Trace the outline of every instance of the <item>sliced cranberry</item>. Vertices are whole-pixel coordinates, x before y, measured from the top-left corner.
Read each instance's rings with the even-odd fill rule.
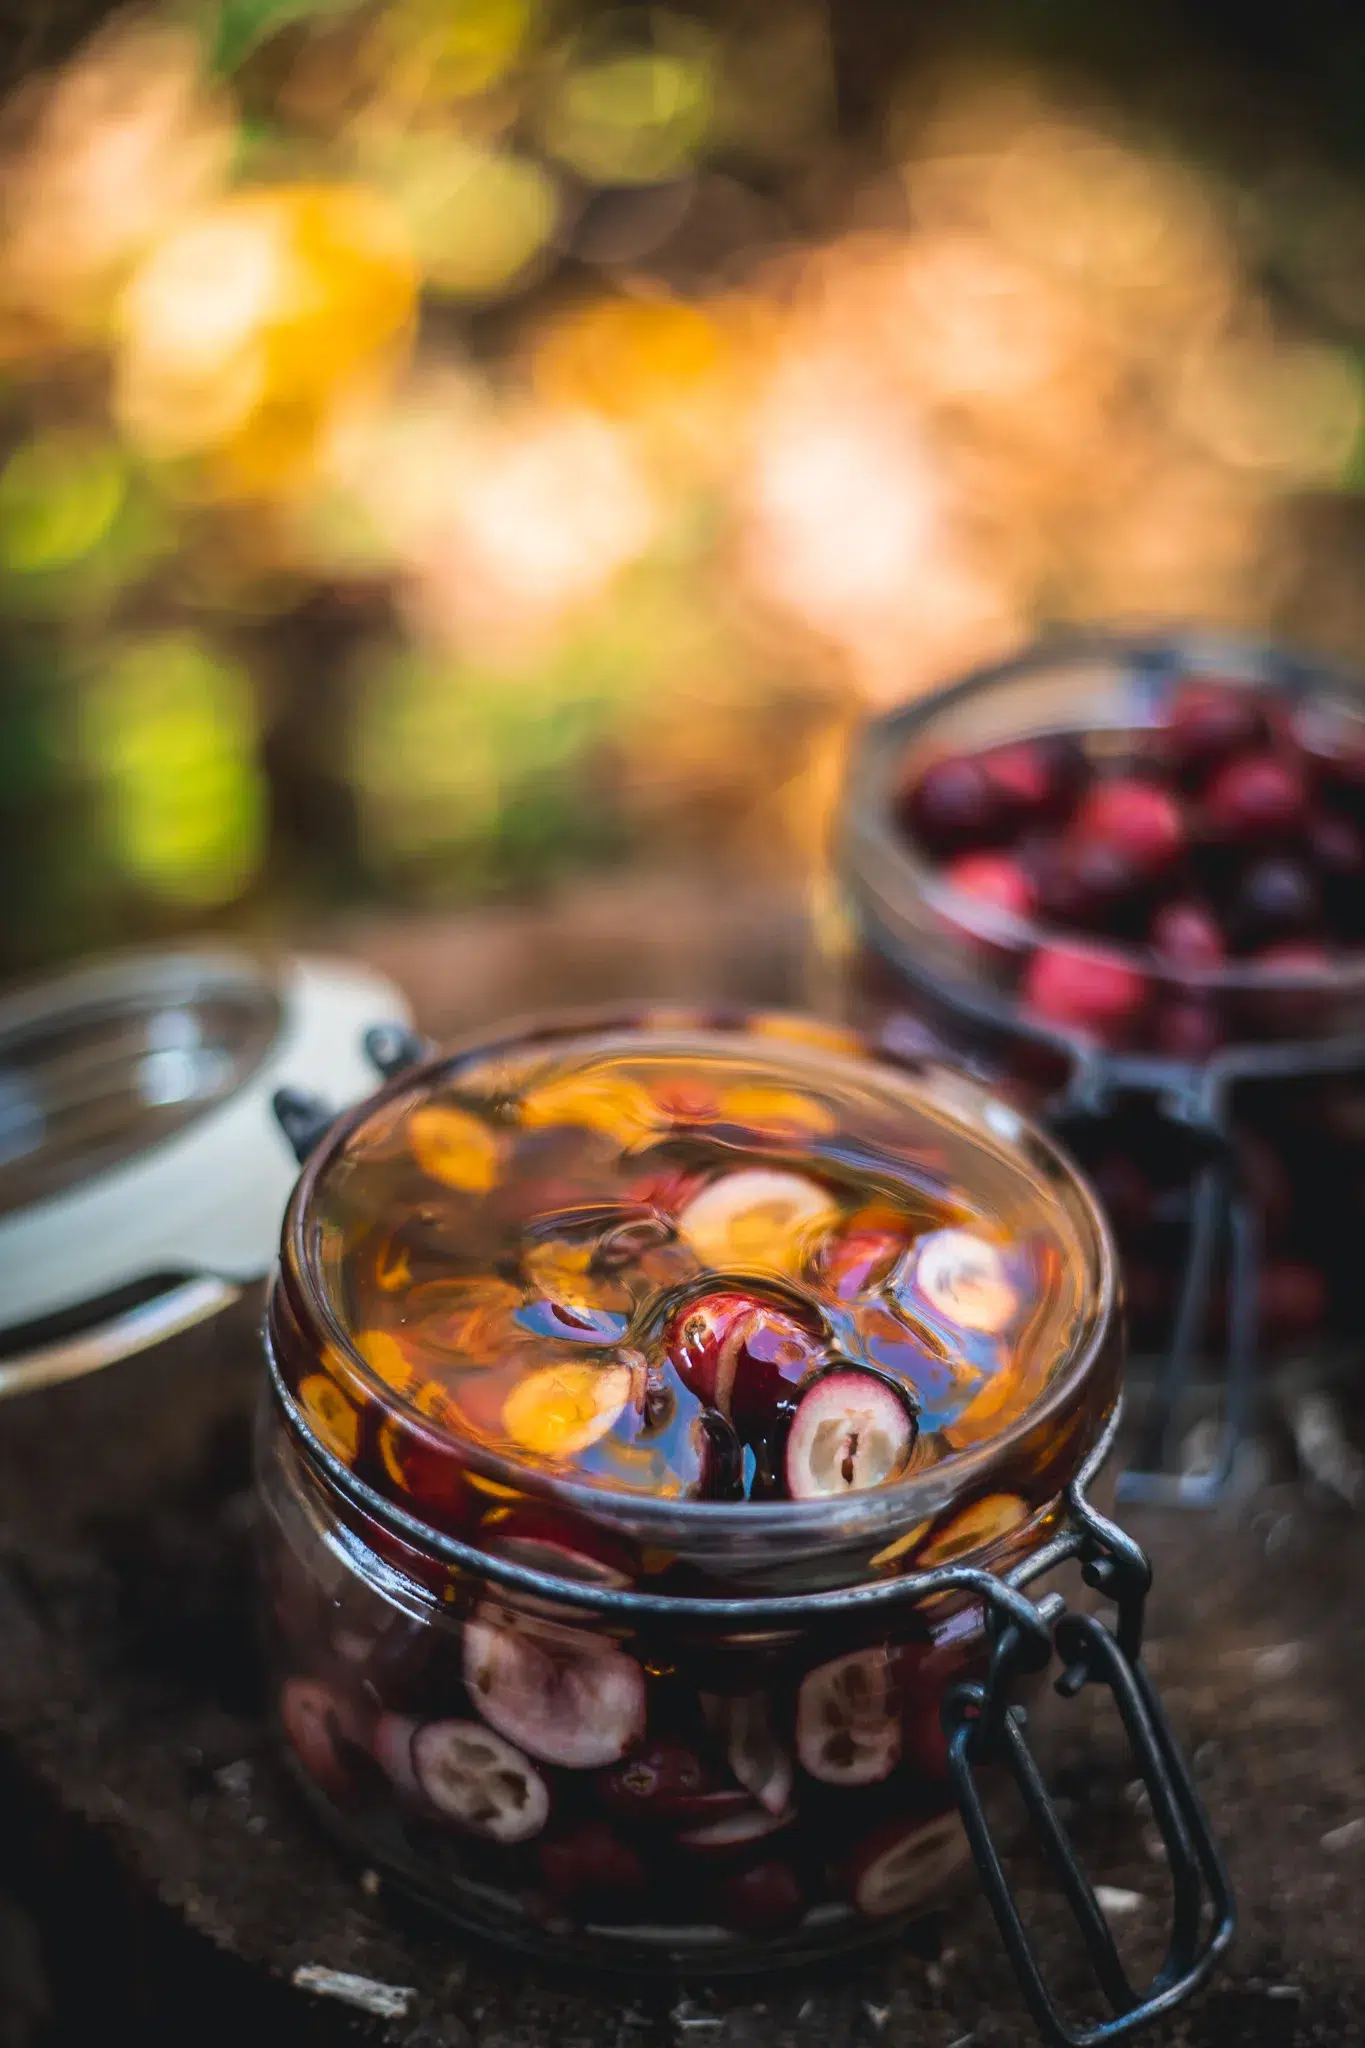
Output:
[[[1179,967],[1199,969],[1216,967],[1225,960],[1227,951],[1223,932],[1212,911],[1198,902],[1181,900],[1164,905],[1153,919],[1150,936],[1153,947],[1162,958]]]
[[[392,1785],[399,1791],[412,1799],[421,1793],[413,1756],[413,1739],[420,1724],[415,1717],[386,1712],[379,1715],[373,1733],[371,1747],[375,1759]]]
[[[710,1908],[720,1925],[742,1933],[758,1936],[773,1935],[800,1922],[805,1910],[805,1897],[801,1882],[790,1863],[768,1859],[718,1880],[710,1893]]]
[[[1265,736],[1265,719],[1256,693],[1245,687],[1220,681],[1193,678],[1180,685],[1170,700],[1165,724],[1154,736],[1154,752],[1179,773],[1186,776],[1200,775],[1234,755],[1244,753],[1260,744]]]
[[[790,1809],[776,1815],[750,1803],[743,1809],[683,1830],[676,1837],[679,1846],[696,1855],[720,1859],[744,1855],[756,1844],[782,1831],[793,1823],[796,1813]]]
[[[627,1199],[648,1208],[669,1221],[673,1221],[706,1185],[703,1175],[672,1164],[664,1163],[647,1172],[631,1183],[626,1191]]]
[[[1302,862],[1291,858],[1274,856],[1253,863],[1243,873],[1233,898],[1232,915],[1237,933],[1245,943],[1264,944],[1278,939],[1300,936],[1314,929],[1322,917],[1322,899],[1316,880]]]
[[[716,1410],[705,1410],[694,1418],[689,1430],[687,1448],[687,1470],[681,1473],[687,1497],[711,1500],[733,1500],[743,1496],[744,1448],[733,1425]]]
[[[1223,839],[1254,844],[1278,839],[1296,831],[1303,822],[1308,801],[1304,775],[1297,764],[1278,755],[1266,752],[1233,759],[1218,771],[1204,793],[1203,810],[1210,829]]]
[[[844,1655],[807,1673],[798,1692],[796,1732],[798,1758],[806,1771],[819,1782],[847,1786],[877,1783],[891,1775],[902,1754],[901,1698],[897,1659],[892,1651],[879,1647]]]
[[[719,1407],[722,1376],[729,1372],[729,1358],[740,1329],[761,1306],[751,1294],[718,1293],[699,1298],[678,1311],[663,1334],[665,1355],[685,1387],[708,1407]]]
[[[639,1750],[597,1780],[602,1803],[614,1817],[627,1821],[667,1820],[705,1813],[705,1796],[715,1790],[714,1778],[695,1751],[681,1743],[664,1740]]]
[[[784,1310],[757,1297],[728,1294],[704,1297],[678,1312],[665,1336],[665,1348],[671,1363],[689,1390],[731,1419],[743,1438],[766,1431],[795,1407],[799,1385],[824,1356],[820,1338]]]
[[[586,1899],[597,1901],[628,1897],[648,1887],[648,1872],[640,1854],[604,1821],[587,1821],[571,1834],[543,1842],[538,1853],[541,1875],[549,1891],[563,1900]]]
[[[1076,740],[1063,736],[1049,736],[998,748],[977,757],[993,789],[999,794],[1009,822],[1016,826],[1056,820],[1068,812],[1090,771],[1084,751]]]
[[[988,844],[1000,837],[1006,824],[1007,808],[979,758],[961,756],[943,759],[925,770],[903,801],[903,815],[913,834],[931,853],[944,854]]]
[[[793,1500],[821,1499],[873,1488],[901,1475],[908,1463],[916,1441],[917,1424],[905,1399],[887,1380],[853,1366],[825,1371],[807,1385],[799,1399],[786,1441],[785,1474],[788,1492]]]
[[[922,1818],[888,1822],[860,1844],[845,1864],[845,1882],[858,1910],[869,1918],[880,1919],[939,1904],[955,1877],[970,1862],[970,1851],[959,1816],[951,1812],[926,1821]]]
[[[851,1228],[827,1239],[819,1251],[814,1262],[816,1276],[840,1301],[851,1301],[874,1292],[889,1275],[905,1251],[907,1239],[895,1231],[875,1228]]]
[[[1133,778],[1119,777],[1094,784],[1080,804],[1072,828],[1076,840],[1100,842],[1119,849],[1141,874],[1155,874],[1169,867],[1185,846],[1186,830],[1181,804],[1173,794],[1151,782]]]
[[[726,1748],[727,1761],[736,1778],[769,1814],[784,1815],[790,1807],[794,1776],[792,1755],[773,1729],[771,1700],[766,1691],[725,1699],[721,1713],[721,1732]]]
[[[917,1241],[908,1280],[934,1314],[960,1329],[1000,1336],[1019,1313],[1020,1298],[999,1248],[974,1232],[954,1227],[927,1233]]]
[[[411,1740],[412,1770],[423,1797],[436,1812],[472,1833],[502,1844],[523,1843],[542,1831],[548,1818],[550,1802],[546,1783],[525,1755],[491,1729],[473,1721],[439,1720],[418,1727]]]
[[[644,1732],[645,1680],[639,1664],[606,1641],[585,1631],[547,1623],[542,1625],[487,1604],[464,1627],[464,1676],[471,1699],[485,1719],[503,1735],[540,1760],[579,1769],[597,1769],[619,1761]]]
[[[1026,1010],[1038,1020],[1091,1034],[1110,1042],[1120,1042],[1131,1036],[1150,994],[1145,978],[1118,955],[1096,948],[1052,946],[1036,951],[1028,965],[1021,989]]]
[[[357,1711],[343,1695],[321,1681],[300,1677],[286,1679],[278,1701],[279,1718],[284,1734],[305,1772],[321,1790],[333,1796],[343,1796],[352,1790],[352,1774],[346,1759],[347,1747],[360,1741],[363,1731]]]
[[[1037,891],[1032,878],[1019,862],[1002,853],[978,852],[960,857],[944,870],[945,880],[953,890],[1021,919],[1030,918],[1037,904]]]

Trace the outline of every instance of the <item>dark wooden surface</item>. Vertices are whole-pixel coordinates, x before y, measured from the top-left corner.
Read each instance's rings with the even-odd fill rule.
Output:
[[[1034,2039],[979,1899],[901,1947],[776,1984],[667,1987],[552,1977],[424,1922],[336,1853],[289,1793],[266,1740],[252,1629],[248,1436],[259,1373],[252,1303],[136,1364],[0,1407],[0,2048],[69,2048],[115,2037],[160,2046],[380,2041],[392,2048],[653,2048],[1007,2047]],[[1344,2044],[1365,2040],[1365,1602],[1365,1529],[1281,1479],[1217,1518],[1128,1518],[1158,1562],[1150,1653],[1226,1845],[1241,1896],[1242,1928],[1230,1969],[1165,2036],[1192,2044]],[[528,918],[510,940],[500,921],[350,935],[412,987],[425,1022],[441,1031],[550,1000],[633,990],[789,999],[800,984],[795,907],[758,900],[688,908],[627,890]],[[1084,1701],[1064,1709],[1054,1776],[1096,1876],[1141,1898],[1119,1924],[1139,1947],[1161,1936],[1162,1871],[1113,1720]],[[382,2023],[291,1986],[295,1969],[314,1963],[413,1990],[404,2018]],[[1020,1885],[1048,1967],[1084,2002],[1063,1918],[1027,1852],[1019,1854]]]

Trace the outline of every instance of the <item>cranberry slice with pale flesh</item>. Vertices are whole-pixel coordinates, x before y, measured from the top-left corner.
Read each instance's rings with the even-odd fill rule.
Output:
[[[290,1746],[308,1776],[321,1790],[340,1797],[352,1789],[352,1775],[345,1758],[346,1745],[359,1742],[363,1733],[357,1711],[345,1697],[323,1681],[293,1676],[282,1685],[278,1706],[280,1723]]]
[[[841,1301],[850,1301],[871,1293],[887,1278],[906,1249],[907,1238],[895,1231],[870,1227],[854,1227],[830,1237],[820,1249],[814,1263],[815,1277]]]
[[[917,1423],[902,1395],[881,1377],[852,1366],[827,1370],[808,1385],[800,1397],[787,1437],[784,1465],[788,1492],[795,1501],[835,1497],[877,1486],[901,1475],[909,1462],[917,1436]]]
[[[851,1653],[813,1669],[803,1678],[798,1694],[796,1728],[797,1755],[804,1769],[819,1782],[847,1786],[874,1784],[890,1776],[900,1760],[902,1751],[901,1697],[897,1670],[890,1652],[880,1647]]]
[[[927,1821],[921,1818],[889,1822],[864,1840],[846,1861],[845,1882],[858,1911],[870,1918],[879,1919],[911,1911],[936,1899],[970,1860],[970,1849],[958,1814],[943,1813]]]
[[[736,1778],[769,1814],[781,1815],[790,1807],[794,1778],[793,1757],[773,1729],[770,1697],[765,1692],[731,1698],[722,1703],[721,1718],[728,1763]]]
[[[476,1722],[450,1719],[430,1722],[418,1728],[411,1738],[411,1764],[417,1785],[428,1804],[444,1818],[485,1839],[507,1845],[524,1842],[541,1832],[549,1815],[550,1801],[545,1781],[523,1753],[492,1730]]]
[[[1017,1316],[1021,1304],[1000,1250],[978,1234],[954,1227],[929,1233],[916,1244],[912,1272],[913,1284],[933,1312],[959,1328],[999,1336]]]
[[[504,1736],[541,1761],[578,1769],[599,1769],[621,1760],[643,1734],[645,1721],[644,1673],[635,1661],[611,1645],[580,1630],[533,1622],[486,1605],[464,1627],[464,1671],[469,1694],[483,1717]]]
[[[752,1296],[730,1293],[704,1297],[679,1310],[665,1334],[665,1352],[688,1390],[732,1421],[743,1438],[767,1431],[796,1404],[798,1388],[824,1355],[820,1339],[784,1309]]]
[[[675,1836],[679,1846],[695,1854],[713,1857],[727,1857],[747,1851],[752,1845],[780,1832],[792,1824],[796,1816],[792,1809],[776,1814],[750,1804],[744,1810],[728,1814],[699,1826],[691,1826]]]

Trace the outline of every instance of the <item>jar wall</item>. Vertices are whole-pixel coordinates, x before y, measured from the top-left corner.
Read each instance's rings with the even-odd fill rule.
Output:
[[[353,1519],[303,1461],[273,1401],[262,1414],[258,1444],[269,1676],[286,1754],[316,1808],[354,1852],[466,1926],[557,1958],[608,1965],[740,1970],[808,1959],[886,1936],[949,1897],[970,1860],[948,1781],[939,1713],[945,1688],[984,1672],[985,1636],[981,1609],[947,1599],[867,1626],[728,1636],[714,1628],[620,1627],[588,1612],[525,1600],[466,1576],[418,1584],[361,1539]]]

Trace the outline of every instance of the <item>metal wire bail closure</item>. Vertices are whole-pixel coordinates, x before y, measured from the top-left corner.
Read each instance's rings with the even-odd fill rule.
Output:
[[[1085,1581],[1117,1604],[1114,1629],[1094,1615],[1067,1612],[1059,1595],[1048,1595],[1035,1609],[1048,1649],[1039,1655],[1039,1631],[1021,1629],[1015,1609],[989,1601],[995,1644],[986,1681],[953,1688],[942,1707],[951,1776],[981,1882],[1030,2010],[1047,2040],[1058,2048],[1092,2048],[1125,2038],[1177,2006],[1207,1979],[1235,1932],[1235,1901],[1206,1815],[1141,1657],[1142,1618],[1152,1572],[1141,1546],[1092,1507],[1086,1489],[1101,1461],[1094,1456],[1066,1494],[1069,1528],[1051,1548],[1080,1560]],[[1132,1986],[1092,1885],[1084,1872],[1026,1739],[1024,1711],[1009,1699],[1014,1678],[1044,1668],[1053,1648],[1064,1666],[1054,1688],[1065,1699],[1098,1682],[1111,1691],[1165,1849],[1173,1889],[1171,1933],[1164,1961],[1144,1990]],[[1110,2017],[1080,2029],[1067,2024],[1052,2001],[1024,1926],[982,1804],[975,1771],[979,1763],[1006,1764],[1082,1935]],[[1016,1593],[1020,1578],[1037,1576],[1035,1559],[1000,1583]]]

